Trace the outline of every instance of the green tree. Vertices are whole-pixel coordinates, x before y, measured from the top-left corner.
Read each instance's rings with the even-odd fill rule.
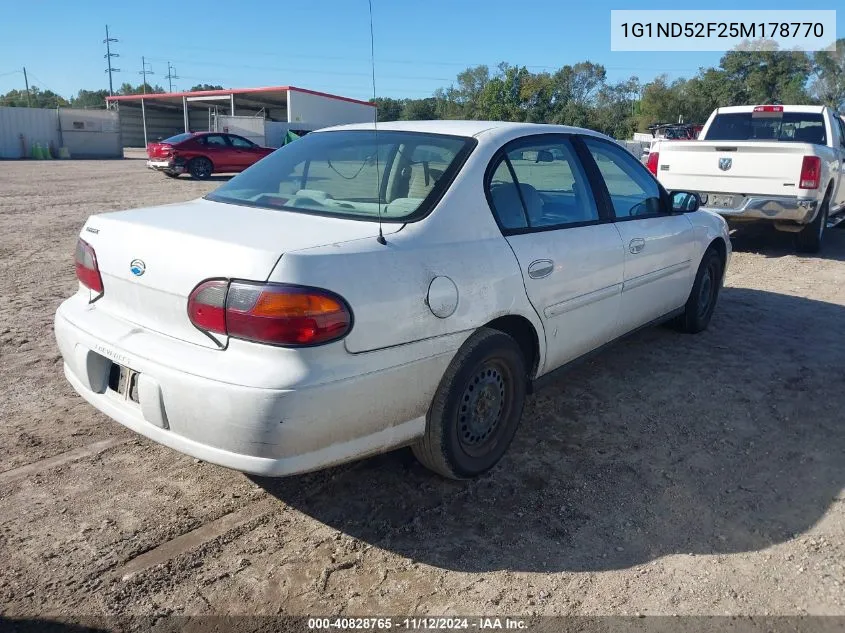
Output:
[[[92,91],[81,89],[78,93],[76,97],[72,97],[70,101],[71,106],[75,108],[104,108],[106,103],[106,97],[108,97],[108,90],[100,90]]]
[[[153,85],[141,83],[136,86],[125,82],[120,87],[117,92],[118,95],[156,94],[163,93],[165,92],[164,87],[157,85]]]
[[[391,98],[377,98],[373,100],[377,107],[377,120],[381,122],[400,120],[404,104],[403,100]]]
[[[23,107],[50,108],[63,107],[67,107],[70,103],[64,98],[50,90],[40,90],[37,86],[31,85],[28,96],[26,90],[12,90],[3,95],[0,95],[0,106]]]
[[[812,96],[819,101],[824,104],[837,109],[841,112],[845,112],[845,38],[841,38],[836,41],[835,52],[823,51],[815,52],[813,60],[813,66],[814,76],[810,86]]]
[[[789,51],[765,51],[757,50],[758,44],[753,43],[728,52],[720,60],[720,66],[724,73],[724,81],[729,85],[729,90],[722,93],[722,97],[730,102],[719,105],[783,103],[802,104],[812,101],[805,89],[812,69],[812,62],[806,53]]]
[[[432,120],[437,118],[437,100],[433,97],[428,98],[412,100],[407,100],[404,105],[401,117],[402,120]]]
[[[201,91],[222,90],[224,86],[213,84],[202,83],[194,86],[190,88],[190,92]]]

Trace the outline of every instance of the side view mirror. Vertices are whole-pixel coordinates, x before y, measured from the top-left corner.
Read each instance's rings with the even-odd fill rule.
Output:
[[[693,212],[698,210],[701,205],[701,200],[698,194],[694,192],[678,191],[673,191],[669,193],[672,208],[672,212],[677,213]]]
[[[547,150],[539,150],[537,153],[536,162],[554,162],[554,157],[551,151]]]

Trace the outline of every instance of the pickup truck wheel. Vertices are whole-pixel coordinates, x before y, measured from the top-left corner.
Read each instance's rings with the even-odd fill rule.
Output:
[[[199,179],[207,179],[212,175],[213,169],[213,165],[209,159],[203,157],[199,157],[191,160],[188,164],[188,170],[192,177]]]
[[[814,220],[798,233],[795,235],[797,251],[804,253],[816,253],[820,251],[827,224],[829,208],[830,191],[828,191]]]
[[[413,454],[424,466],[445,477],[455,479],[465,479],[477,476],[493,467],[505,453],[517,429],[522,412],[527,386],[527,375],[524,358],[519,346],[513,338],[497,330],[481,327],[461,347],[442,378],[427,415],[426,430],[422,439],[412,447]]]
[[[710,248],[705,253],[702,259],[689,297],[682,314],[671,323],[679,330],[688,333],[699,333],[707,328],[712,317],[717,301],[722,282],[723,269],[721,257],[715,249]]]

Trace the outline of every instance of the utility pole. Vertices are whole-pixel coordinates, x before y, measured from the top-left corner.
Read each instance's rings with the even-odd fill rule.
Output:
[[[109,95],[113,97],[113,90],[112,73],[116,72],[120,72],[120,68],[113,68],[111,61],[112,57],[119,57],[119,54],[110,52],[110,43],[114,42],[118,42],[118,39],[109,37],[108,25],[106,25],[106,37],[102,42],[106,44],[107,52],[104,56],[107,61],[107,68],[105,71],[109,76]]]
[[[168,60],[168,73],[166,77],[168,80],[169,88],[168,92],[173,92],[172,85],[172,79],[179,79],[179,77],[175,75],[175,68],[172,67]]]
[[[147,70],[147,64],[143,55],[142,58],[142,70],[138,72],[142,75],[142,93],[146,95],[146,87],[147,83],[146,80],[146,76],[154,74],[153,70]]]
[[[28,107],[32,107],[31,101],[31,97],[29,87],[27,75],[25,66],[24,68],[23,66],[23,72],[25,80],[26,91],[27,95],[27,101]]]

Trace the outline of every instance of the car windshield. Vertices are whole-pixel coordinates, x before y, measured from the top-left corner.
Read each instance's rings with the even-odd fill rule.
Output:
[[[168,138],[161,142],[165,143],[174,144],[182,142],[192,137],[194,133],[181,133]]]
[[[470,138],[415,132],[355,130],[313,133],[287,144],[206,196],[210,200],[289,211],[373,220],[406,221],[425,214],[446,190],[475,144]]]
[[[825,144],[826,140],[824,121],[821,113],[790,112],[780,113],[747,113],[726,113],[716,115],[706,135],[707,141],[749,141],[758,140]]]

